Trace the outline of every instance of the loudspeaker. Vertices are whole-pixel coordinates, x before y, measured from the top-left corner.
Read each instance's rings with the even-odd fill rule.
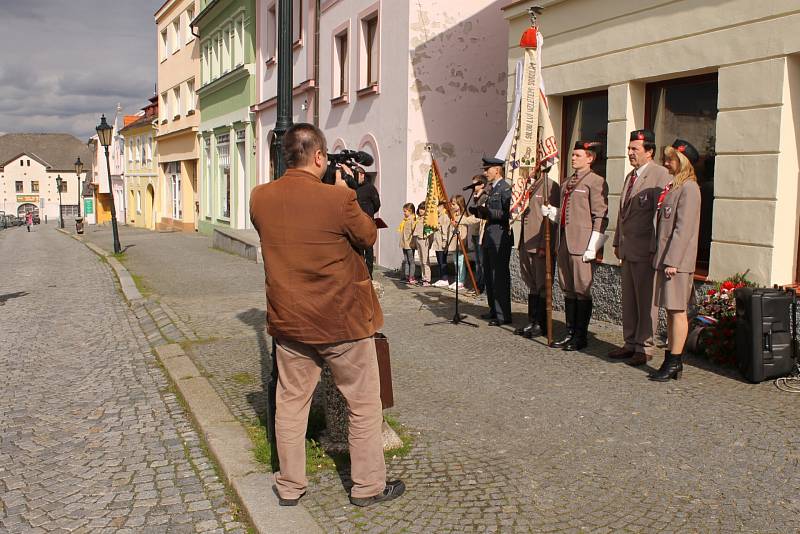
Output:
[[[747,380],[756,383],[772,378],[788,375],[794,369],[792,316],[794,293],[779,289],[761,288],[740,288],[735,290],[736,308],[736,355],[738,367]]]

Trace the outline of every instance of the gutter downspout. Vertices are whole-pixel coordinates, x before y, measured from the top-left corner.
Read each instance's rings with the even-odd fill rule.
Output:
[[[315,22],[314,45],[314,62],[313,66],[314,88],[313,124],[318,127],[319,125],[319,103],[320,85],[319,81],[320,63],[319,57],[320,53],[320,40],[321,0],[315,0]]]

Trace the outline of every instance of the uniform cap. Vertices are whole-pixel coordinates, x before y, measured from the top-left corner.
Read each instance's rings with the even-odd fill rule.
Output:
[[[490,158],[482,157],[482,168],[488,168],[497,166],[501,166],[501,167],[505,165],[505,161],[498,158]]]
[[[695,147],[688,142],[681,139],[677,139],[673,142],[672,146],[674,149],[684,154],[694,166],[699,159],[699,154]]]
[[[639,140],[651,143],[655,143],[655,134],[651,130],[645,129],[641,129],[639,130],[635,130],[630,133],[630,141],[634,141]]]

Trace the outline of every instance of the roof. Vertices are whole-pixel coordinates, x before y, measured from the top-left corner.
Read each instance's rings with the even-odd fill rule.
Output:
[[[92,159],[92,153],[86,144],[71,134],[61,133],[11,133],[0,136],[0,168],[10,161],[17,159],[21,154],[26,154],[48,166],[52,171],[74,171],[74,162],[79,156],[88,172]]]

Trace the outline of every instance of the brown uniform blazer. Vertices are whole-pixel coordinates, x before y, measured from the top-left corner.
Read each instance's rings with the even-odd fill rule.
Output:
[[[544,203],[544,179],[539,178],[533,185],[528,207],[522,219],[522,228],[519,249],[532,253],[545,246],[545,221],[549,222],[549,218],[542,216],[541,207]],[[559,185],[550,178],[546,178],[548,191],[548,203],[553,206],[559,207],[561,198]],[[554,227],[551,222],[551,243],[555,244],[556,238]]]
[[[260,237],[264,262],[268,333],[273,337],[311,344],[335,343],[365,338],[373,335],[383,325],[383,314],[363,259],[354,248],[363,249],[373,245],[377,236],[376,224],[357,204],[355,191],[348,188],[323,184],[313,174],[291,168],[284,176],[273,182],[255,187],[252,191],[250,205],[251,220]]]
[[[616,232],[614,237],[613,246],[618,249],[618,255],[621,260],[652,262],[651,256],[653,252],[655,215],[659,195],[671,178],[666,168],[652,160],[639,175],[628,197],[628,202],[623,202],[633,171],[626,176],[621,193]]]
[[[556,221],[560,226],[561,218],[561,210],[565,210],[565,226],[562,231],[566,238],[567,250],[571,255],[582,255],[587,249],[592,231],[604,233],[608,222],[608,186],[606,180],[593,172],[589,171],[578,177],[579,182],[570,195],[568,201],[564,203],[564,197],[572,176],[568,177],[561,189],[560,207],[558,211]],[[558,232],[559,247],[562,232]]]
[[[695,271],[700,218],[701,196],[698,184],[694,181],[687,181],[682,186],[668,191],[657,214],[656,242],[653,266],[656,270],[661,270],[667,267],[675,267],[680,272],[691,273]]]

